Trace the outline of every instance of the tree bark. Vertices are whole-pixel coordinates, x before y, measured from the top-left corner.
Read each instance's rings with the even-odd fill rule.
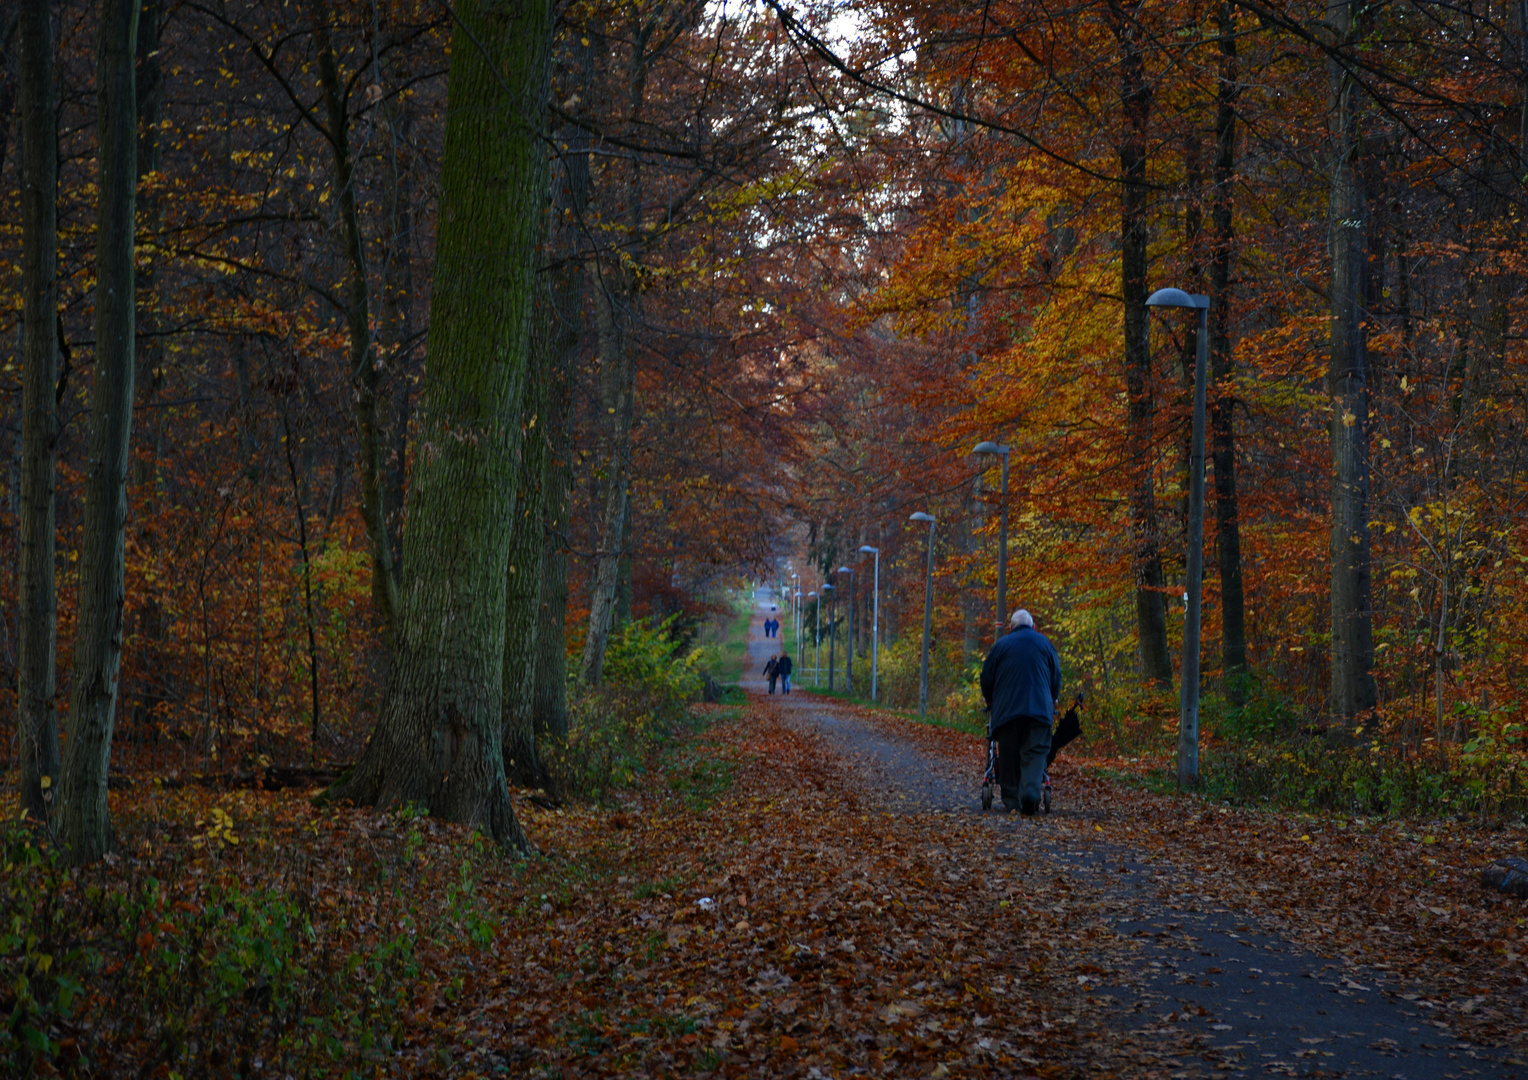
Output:
[[[614,619],[629,508],[629,474],[631,429],[634,416],[634,351],[626,325],[637,320],[633,311],[638,299],[629,269],[618,265],[608,279],[596,266],[592,270],[599,294],[595,301],[602,389],[601,400],[606,422],[602,510],[599,521],[599,546],[591,595],[589,625],[579,669],[580,682],[590,687],[601,681],[604,658]]]
[[[501,753],[507,521],[513,511],[520,412],[534,313],[535,257],[547,197],[545,156],[539,136],[545,113],[552,13],[547,0],[494,3],[470,0],[455,7],[424,400],[408,507],[403,580],[397,622],[397,647],[380,720],[357,766],[327,796],[384,808],[420,804],[435,816],[484,829],[502,846],[527,846],[510,804]]]
[[[1146,172],[1146,128],[1152,99],[1138,40],[1140,31],[1133,14],[1115,6],[1115,34],[1121,47],[1121,96],[1126,126],[1119,152],[1122,173],[1121,194],[1121,251],[1126,381],[1128,393],[1128,443],[1132,466],[1136,471],[1131,497],[1131,516],[1134,539],[1135,607],[1143,676],[1150,682],[1170,687],[1173,671],[1168,651],[1162,569],[1152,471],[1154,410],[1148,340],[1147,275],[1149,267]]]
[[[596,290],[596,323],[598,328],[602,415],[605,422],[603,495],[595,576],[591,592],[589,626],[578,675],[584,686],[600,683],[604,658],[620,598],[621,572],[626,565],[630,490],[631,435],[635,401],[635,345],[631,333],[641,320],[640,272],[636,262],[642,236],[643,179],[639,157],[631,157],[623,205],[628,250],[612,253],[607,274],[596,261],[590,268]],[[657,19],[644,23],[639,9],[632,17],[631,54],[627,69],[628,124],[635,129],[642,123],[650,56],[647,47],[658,25]]]
[[[1328,387],[1332,402],[1330,434],[1332,451],[1331,505],[1331,715],[1341,726],[1377,703],[1372,671],[1373,653],[1369,512],[1368,381],[1365,326],[1367,262],[1365,198],[1359,168],[1359,84],[1338,56],[1329,61],[1331,96],[1329,115],[1332,162],[1329,220],[1331,330]],[[1359,0],[1339,0],[1328,7],[1328,23],[1335,28],[1339,50],[1356,40],[1361,32]]]
[[[512,520],[505,525],[509,536],[506,587],[503,714],[505,772],[522,786],[543,786],[546,780],[537,752],[534,724],[534,691],[538,639],[542,628],[541,603],[546,537],[543,518],[545,507],[545,470],[548,453],[544,412],[551,396],[548,381],[552,364],[552,314],[549,302],[542,296],[537,303],[538,316],[532,346],[532,364],[524,397],[520,467],[517,482],[518,494]]]
[[[57,113],[52,74],[54,58],[48,0],[22,0],[19,12],[21,42],[19,82],[22,150],[21,196],[22,200],[23,396],[18,585],[19,600],[18,709],[21,809],[36,820],[47,822],[60,774],[56,703],[56,631],[55,532],[57,335],[54,327],[58,309],[56,196],[58,156]]]
[[[135,234],[137,126],[135,63],[139,0],[102,0],[97,51],[98,134],[97,139],[98,208],[95,297],[95,366],[80,559],[80,583],[68,735],[64,756],[58,837],[70,861],[77,864],[97,860],[109,850],[111,837],[106,781],[118,692],[123,640],[125,526],[127,517],[126,479],[129,460],[135,368]]]
[[[313,10],[313,24],[319,47],[318,67],[325,108],[326,134],[332,154],[346,264],[345,311],[349,340],[349,358],[359,447],[358,462],[361,513],[368,533],[372,572],[372,597],[389,651],[395,647],[398,593],[385,507],[384,426],[381,415],[381,373],[372,344],[366,259],[357,208],[354,159],[350,150],[348,116],[341,94],[337,63],[329,35],[327,7],[319,6]]]
[[[543,483],[544,494],[541,628],[537,640],[532,711],[535,738],[563,738],[568,730],[566,624],[574,375],[584,331],[584,275],[578,261],[578,248],[591,181],[589,165],[590,137],[582,128],[567,128],[556,141],[561,150],[561,176],[554,188],[552,262],[549,278],[553,351],[545,409],[547,446]],[[592,80],[592,48],[583,46],[576,48],[582,66],[584,97]]]
[[[1244,591],[1241,564],[1234,431],[1235,396],[1230,331],[1231,305],[1230,271],[1235,242],[1231,184],[1235,176],[1236,102],[1240,90],[1232,5],[1228,0],[1222,0],[1217,12],[1221,60],[1217,92],[1216,137],[1212,203],[1211,297],[1209,354],[1213,395],[1210,410],[1210,431],[1216,503],[1217,550],[1222,612],[1222,663],[1226,690],[1233,703],[1241,704],[1246,696],[1247,670]]]

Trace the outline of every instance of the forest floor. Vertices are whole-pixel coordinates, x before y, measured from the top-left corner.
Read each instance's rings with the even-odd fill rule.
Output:
[[[525,823],[549,864],[578,865],[587,878],[503,930],[495,1000],[457,1019],[482,1050],[469,1058],[484,1070],[540,1068],[545,1075],[666,1075],[682,1072],[784,1076],[1210,1076],[1528,1077],[1522,906],[1479,890],[1479,866],[1523,848],[1522,831],[1484,832],[1460,825],[1322,820],[1231,808],[1119,786],[1083,756],[1057,762],[1057,811],[1031,819],[980,811],[980,740],[804,693],[760,696],[750,676],[747,707],[721,711],[661,789],[631,793],[617,812],[530,810]],[[759,671],[769,646],[756,631],[749,656]],[[536,886],[521,882],[519,910],[534,908]]]
[[[1481,892],[1477,872],[1493,858],[1523,852],[1528,832],[1444,822],[1334,820],[1227,807],[1117,783],[1082,740],[1056,763],[1056,812],[1031,818],[980,811],[980,738],[801,692],[770,696],[757,691],[765,654],[759,616],[752,631],[744,706],[700,706],[706,720],[607,806],[538,804],[522,791],[515,802],[535,854],[506,860],[460,829],[421,818],[314,806],[304,793],[145,788],[114,795],[123,851],[100,875],[167,882],[124,964],[162,964],[163,941],[235,886],[301,902],[311,974],[320,955],[344,961],[327,993],[344,996],[354,971],[369,972],[368,1004],[346,1030],[387,1035],[356,1055],[380,1075],[465,1076],[1071,1077],[1528,1077],[1528,995],[1522,903]],[[98,1022],[78,1018],[60,1032],[85,1046],[88,1022],[128,1029],[121,999]],[[267,1071],[296,1052],[268,1041]]]

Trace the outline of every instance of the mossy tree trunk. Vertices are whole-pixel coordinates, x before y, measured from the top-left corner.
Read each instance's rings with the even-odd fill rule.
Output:
[[[552,16],[548,0],[492,3],[470,0],[455,7],[427,362],[410,491],[394,660],[382,713],[362,758],[328,798],[387,808],[414,803],[441,818],[482,828],[504,846],[526,846],[509,800],[501,748],[506,567],[520,437],[520,409],[531,344],[536,253],[547,197],[547,170],[542,140]]]
[[[110,849],[111,835],[107,796],[107,773],[119,687],[125,593],[124,548],[127,507],[126,489],[135,376],[135,242],[137,166],[136,42],[139,0],[102,0],[97,45],[97,172],[98,194],[95,306],[95,362],[80,560],[80,581],[67,743],[65,747],[57,834],[69,860],[77,864],[97,860]]]
[[[19,13],[22,164],[21,191],[22,206],[23,398],[18,585],[19,599],[18,712],[21,809],[37,820],[47,821],[60,769],[56,701],[56,641],[55,514],[57,418],[56,402],[57,360],[57,114],[52,74],[54,58],[48,0],[22,0]]]

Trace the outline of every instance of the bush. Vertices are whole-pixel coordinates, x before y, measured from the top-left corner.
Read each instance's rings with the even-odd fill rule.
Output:
[[[20,1077],[66,1072],[174,1076],[249,1075],[261,1069],[276,1075],[329,1075],[336,1066],[384,1071],[395,1048],[398,1024],[418,974],[409,932],[370,941],[351,937],[348,951],[317,929],[306,897],[229,880],[201,880],[171,862],[149,873],[112,871],[107,865],[71,871],[18,825],[3,835],[4,853],[0,863],[0,1014],[0,1073]]]
[[[543,761],[557,794],[603,800],[613,788],[629,784],[642,772],[655,750],[690,722],[690,702],[698,700],[704,691],[705,669],[716,661],[705,649],[689,649],[686,641],[674,639],[675,616],[655,626],[635,620],[612,634],[605,661],[603,682],[595,688],[571,691],[569,705],[570,728],[565,741],[548,740],[541,748]]]

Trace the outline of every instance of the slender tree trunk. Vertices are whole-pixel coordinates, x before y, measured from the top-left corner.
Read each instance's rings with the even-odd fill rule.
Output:
[[[599,545],[591,597],[589,625],[579,669],[580,682],[591,687],[601,681],[604,658],[614,620],[629,508],[629,465],[634,404],[634,346],[628,339],[627,323],[635,322],[636,293],[628,285],[629,273],[622,267],[615,268],[610,281],[593,268],[599,293],[595,301],[597,317],[603,405],[606,423],[602,509],[599,524]]]
[[[372,596],[389,650],[395,648],[398,589],[387,525],[385,500],[384,425],[381,415],[381,372],[372,344],[366,259],[358,214],[355,187],[355,165],[349,143],[349,124],[327,21],[327,8],[315,7],[312,20],[319,47],[318,66],[324,101],[327,139],[331,147],[347,270],[345,305],[350,347],[351,380],[355,398],[361,512],[371,548]]]
[[[1230,271],[1235,242],[1231,185],[1235,174],[1236,100],[1240,92],[1232,3],[1222,0],[1217,12],[1221,59],[1217,94],[1216,137],[1212,205],[1211,297],[1209,354],[1213,395],[1210,410],[1210,431],[1216,503],[1217,551],[1222,611],[1222,662],[1227,693],[1238,704],[1245,700],[1247,676],[1245,609],[1241,564],[1234,433],[1235,396],[1230,331],[1231,307]]]
[[[1372,673],[1373,657],[1369,512],[1368,379],[1365,329],[1367,260],[1365,198],[1358,166],[1360,85],[1339,59],[1329,61],[1332,99],[1329,112],[1332,149],[1329,223],[1331,320],[1329,390],[1332,399],[1331,566],[1331,715],[1342,725],[1377,703]],[[1327,7],[1328,23],[1336,29],[1338,47],[1347,46],[1361,35],[1359,0],[1339,0]]]
[[[57,339],[55,329],[58,305],[56,203],[58,150],[57,117],[52,74],[54,58],[48,0],[22,0],[19,13],[21,38],[20,81],[22,155],[21,195],[22,199],[23,396],[19,558],[18,711],[21,809],[37,820],[47,822],[60,773],[56,704],[56,638],[55,531]]]
[[[1121,196],[1121,253],[1129,443],[1131,460],[1137,472],[1131,495],[1131,515],[1134,537],[1135,605],[1143,675],[1148,681],[1170,687],[1172,680],[1172,666],[1167,644],[1163,578],[1152,472],[1154,411],[1148,341],[1147,276],[1149,267],[1146,172],[1146,130],[1153,93],[1146,79],[1133,12],[1116,7],[1115,33],[1121,46],[1121,96],[1127,126],[1119,152],[1122,173]]]
[[[589,135],[577,127],[555,141],[565,148],[559,179],[554,188],[553,267],[549,275],[549,292],[552,308],[552,365],[548,378],[548,398],[545,406],[548,447],[545,456],[541,628],[537,641],[536,670],[533,691],[533,730],[537,739],[565,737],[568,728],[566,622],[574,377],[584,331],[584,275],[576,259],[590,185]],[[579,47],[585,94],[592,79],[592,48]]]
[[[538,316],[532,346],[532,363],[524,396],[520,465],[517,481],[518,494],[512,520],[505,525],[509,535],[506,588],[503,713],[505,772],[522,786],[542,786],[546,781],[537,751],[534,724],[534,696],[538,639],[543,628],[541,601],[546,533],[544,525],[546,460],[548,453],[545,411],[551,396],[549,382],[553,360],[553,314],[548,300],[540,295],[537,306]]]
[[[496,3],[468,0],[455,8],[424,402],[408,504],[405,568],[397,624],[397,647],[380,720],[359,763],[328,797],[384,808],[420,804],[436,816],[482,828],[501,844],[524,848],[526,841],[510,805],[501,752],[507,521],[513,511],[520,410],[534,315],[535,259],[547,197],[545,156],[539,136],[545,113],[552,16],[548,0]]]
[[[628,167],[624,212],[629,249],[610,260],[608,274],[596,263],[590,265],[597,291],[596,303],[603,416],[606,422],[603,491],[596,569],[591,594],[589,626],[579,670],[580,682],[595,686],[601,679],[605,652],[618,608],[623,565],[628,568],[626,545],[629,529],[631,435],[635,403],[635,343],[631,336],[641,320],[640,283],[635,261],[642,235],[643,179],[639,157],[633,156]],[[648,45],[657,23],[642,23],[639,8],[633,16],[630,59],[627,70],[628,123],[634,128],[642,123],[649,61]]]
[[[63,762],[59,838],[73,863],[93,862],[110,850],[111,838],[106,785],[122,655],[125,592],[124,545],[127,510],[126,488],[135,372],[135,282],[134,263],[137,126],[135,63],[139,0],[102,0],[97,51],[98,132],[97,141],[98,204],[95,305],[95,367],[80,560],[80,584],[68,736]]]

